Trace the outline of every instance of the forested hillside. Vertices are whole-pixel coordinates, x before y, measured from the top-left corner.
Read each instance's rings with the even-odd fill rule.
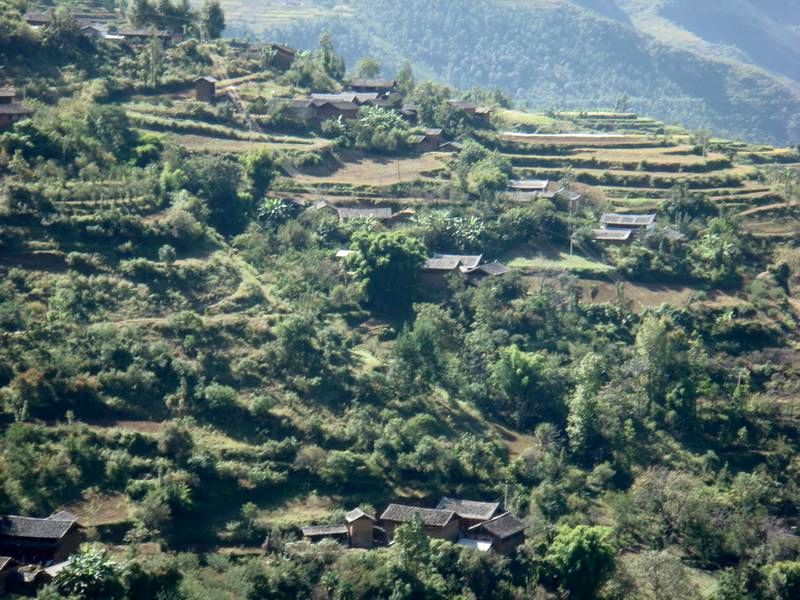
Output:
[[[466,0],[398,3],[387,0],[355,0],[346,4],[347,9],[329,10],[320,14],[270,3],[254,6],[232,0],[226,6],[236,6],[236,16],[231,18],[230,35],[250,31],[304,46],[312,43],[324,28],[333,32],[349,66],[363,55],[374,55],[391,71],[408,59],[421,72],[465,89],[477,85],[498,88],[535,108],[613,109],[624,96],[633,110],[694,127],[708,127],[727,134],[782,143],[795,142],[800,135],[800,85],[797,81],[797,32],[791,28],[791,9],[786,7],[787,18],[777,18],[779,7],[733,2],[726,11],[717,3],[668,3],[656,11],[652,2],[522,2],[487,0]],[[689,44],[686,30],[695,33],[701,39]],[[768,73],[765,69],[795,80],[793,84]]]
[[[359,60],[351,82],[339,49],[365,53],[344,21],[303,48],[225,40],[220,5],[138,1],[125,13],[94,4],[42,14],[19,0],[0,0],[0,455],[0,584],[11,597],[47,600],[663,600],[795,600],[800,590],[800,333],[800,148],[732,140],[628,111],[529,110],[492,89],[451,87],[425,76],[442,65],[383,71],[397,82],[374,80],[380,69],[373,60]],[[415,62],[455,47],[475,35],[470,59],[452,74],[520,78],[566,30],[558,15],[575,15],[574,43],[588,56],[546,65],[565,88],[600,65],[587,42],[607,30],[620,36],[603,60],[638,58],[642,75],[656,63],[651,46],[632,35],[612,2],[597,2],[603,21],[582,12],[535,14],[547,35],[536,39],[498,10],[491,35],[479,37],[484,21],[464,3],[407,3],[404,12],[437,10],[450,38],[386,2],[379,30],[387,55],[403,58],[393,40],[423,28],[425,48],[407,51]],[[503,26],[523,40],[515,50],[496,32]],[[704,86],[722,85],[698,70]]]

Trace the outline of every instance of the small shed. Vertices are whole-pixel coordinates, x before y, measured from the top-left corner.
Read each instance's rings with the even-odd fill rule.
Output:
[[[401,106],[400,112],[401,116],[407,121],[412,124],[416,124],[418,120],[418,106],[414,104],[405,104]]]
[[[196,100],[202,102],[213,103],[216,95],[216,89],[217,79],[211,76],[207,75],[194,79]]]
[[[473,526],[468,529],[468,538],[491,543],[491,549],[501,554],[508,554],[521,544],[524,543],[526,524],[508,511],[489,520]]]
[[[343,524],[342,525],[320,526],[310,526],[302,528],[302,533],[304,540],[310,543],[315,543],[327,539],[332,539],[341,543],[347,543],[348,539],[348,526]]]
[[[347,527],[350,546],[356,548],[372,548],[374,544],[374,526],[377,519],[358,508],[349,511],[346,515]]]
[[[415,147],[422,152],[434,151],[438,151],[443,141],[443,129],[425,129],[421,135],[414,136],[413,141]]]
[[[289,70],[292,66],[296,57],[296,50],[286,45],[276,43],[272,43],[270,47],[273,52],[272,65],[276,68],[283,71]]]
[[[23,17],[26,23],[33,28],[38,29],[47,26],[52,22],[53,16],[52,10],[45,12],[31,12],[25,13],[24,17]]]
[[[448,540],[454,542],[458,539],[460,526],[459,519],[453,511],[424,508],[397,504],[390,504],[380,518],[385,529],[388,540],[392,540],[397,527],[402,524],[410,522],[419,516],[425,532],[429,537]]]

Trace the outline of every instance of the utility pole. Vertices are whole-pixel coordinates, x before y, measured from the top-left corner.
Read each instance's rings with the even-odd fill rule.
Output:
[[[569,252],[570,256],[573,256],[574,248],[574,217],[576,209],[577,198],[570,196],[569,203],[569,240],[570,248]]]

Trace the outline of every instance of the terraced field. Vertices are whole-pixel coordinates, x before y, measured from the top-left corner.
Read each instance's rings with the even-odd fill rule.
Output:
[[[353,9],[345,5],[339,5],[329,8],[321,6],[312,6],[311,2],[300,0],[263,0],[257,3],[249,2],[242,0],[222,0],[221,3],[228,22],[238,24],[246,24],[255,34],[271,28],[298,22],[334,16],[352,16]]]
[[[685,182],[692,191],[704,194],[713,201],[740,214],[749,228],[761,235],[792,235],[798,228],[797,218],[779,186],[770,183],[766,168],[800,164],[800,153],[795,149],[751,145],[712,139],[713,150],[704,154],[689,143],[689,136],[684,133],[673,135],[654,135],[640,117],[608,113],[600,119],[597,113],[559,113],[558,117],[575,126],[560,134],[505,132],[497,136],[498,148],[513,166],[515,177],[559,180],[567,174],[590,189],[598,202],[621,212],[636,212],[658,209],[659,204],[668,197],[676,184]]]

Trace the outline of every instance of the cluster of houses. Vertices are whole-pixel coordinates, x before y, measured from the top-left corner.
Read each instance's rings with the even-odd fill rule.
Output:
[[[115,13],[100,12],[86,13],[74,12],[70,14],[79,24],[81,33],[89,37],[128,44],[134,47],[140,47],[148,43],[154,38],[159,40],[167,47],[184,41],[182,33],[174,31],[147,29],[119,26],[111,22],[119,18]],[[46,12],[29,12],[24,15],[24,19],[29,26],[35,29],[40,29],[48,26],[53,20],[53,11]]]
[[[74,514],[65,511],[61,511],[44,518],[38,518],[10,515],[0,516],[0,596],[7,594],[35,595],[36,590],[50,582],[61,570],[69,564],[69,558],[79,547],[84,538],[83,528]]]
[[[309,526],[302,529],[303,539],[312,543],[331,538],[352,548],[368,549],[392,544],[397,528],[401,525],[419,519],[425,534],[431,538],[442,539],[470,548],[507,555],[524,542],[526,524],[510,512],[501,510],[499,503],[483,502],[443,497],[435,508],[423,508],[400,504],[390,504],[378,519],[358,508],[346,513],[345,523],[325,526]]]
[[[413,104],[404,104],[402,95],[399,91],[395,80],[357,78],[350,80],[345,91],[337,93],[313,93],[308,97],[292,99],[286,109],[292,119],[306,123],[320,123],[329,119],[353,120],[357,118],[362,107],[373,106],[396,109],[406,121],[413,125],[418,123],[418,107]],[[454,144],[445,142],[442,129],[425,129],[423,133],[414,137],[413,144],[422,151],[432,151],[442,149],[456,149]],[[491,109],[468,101],[450,100],[449,104],[455,109],[461,110],[475,119],[489,121]],[[443,148],[443,146],[454,146],[453,148]]]

